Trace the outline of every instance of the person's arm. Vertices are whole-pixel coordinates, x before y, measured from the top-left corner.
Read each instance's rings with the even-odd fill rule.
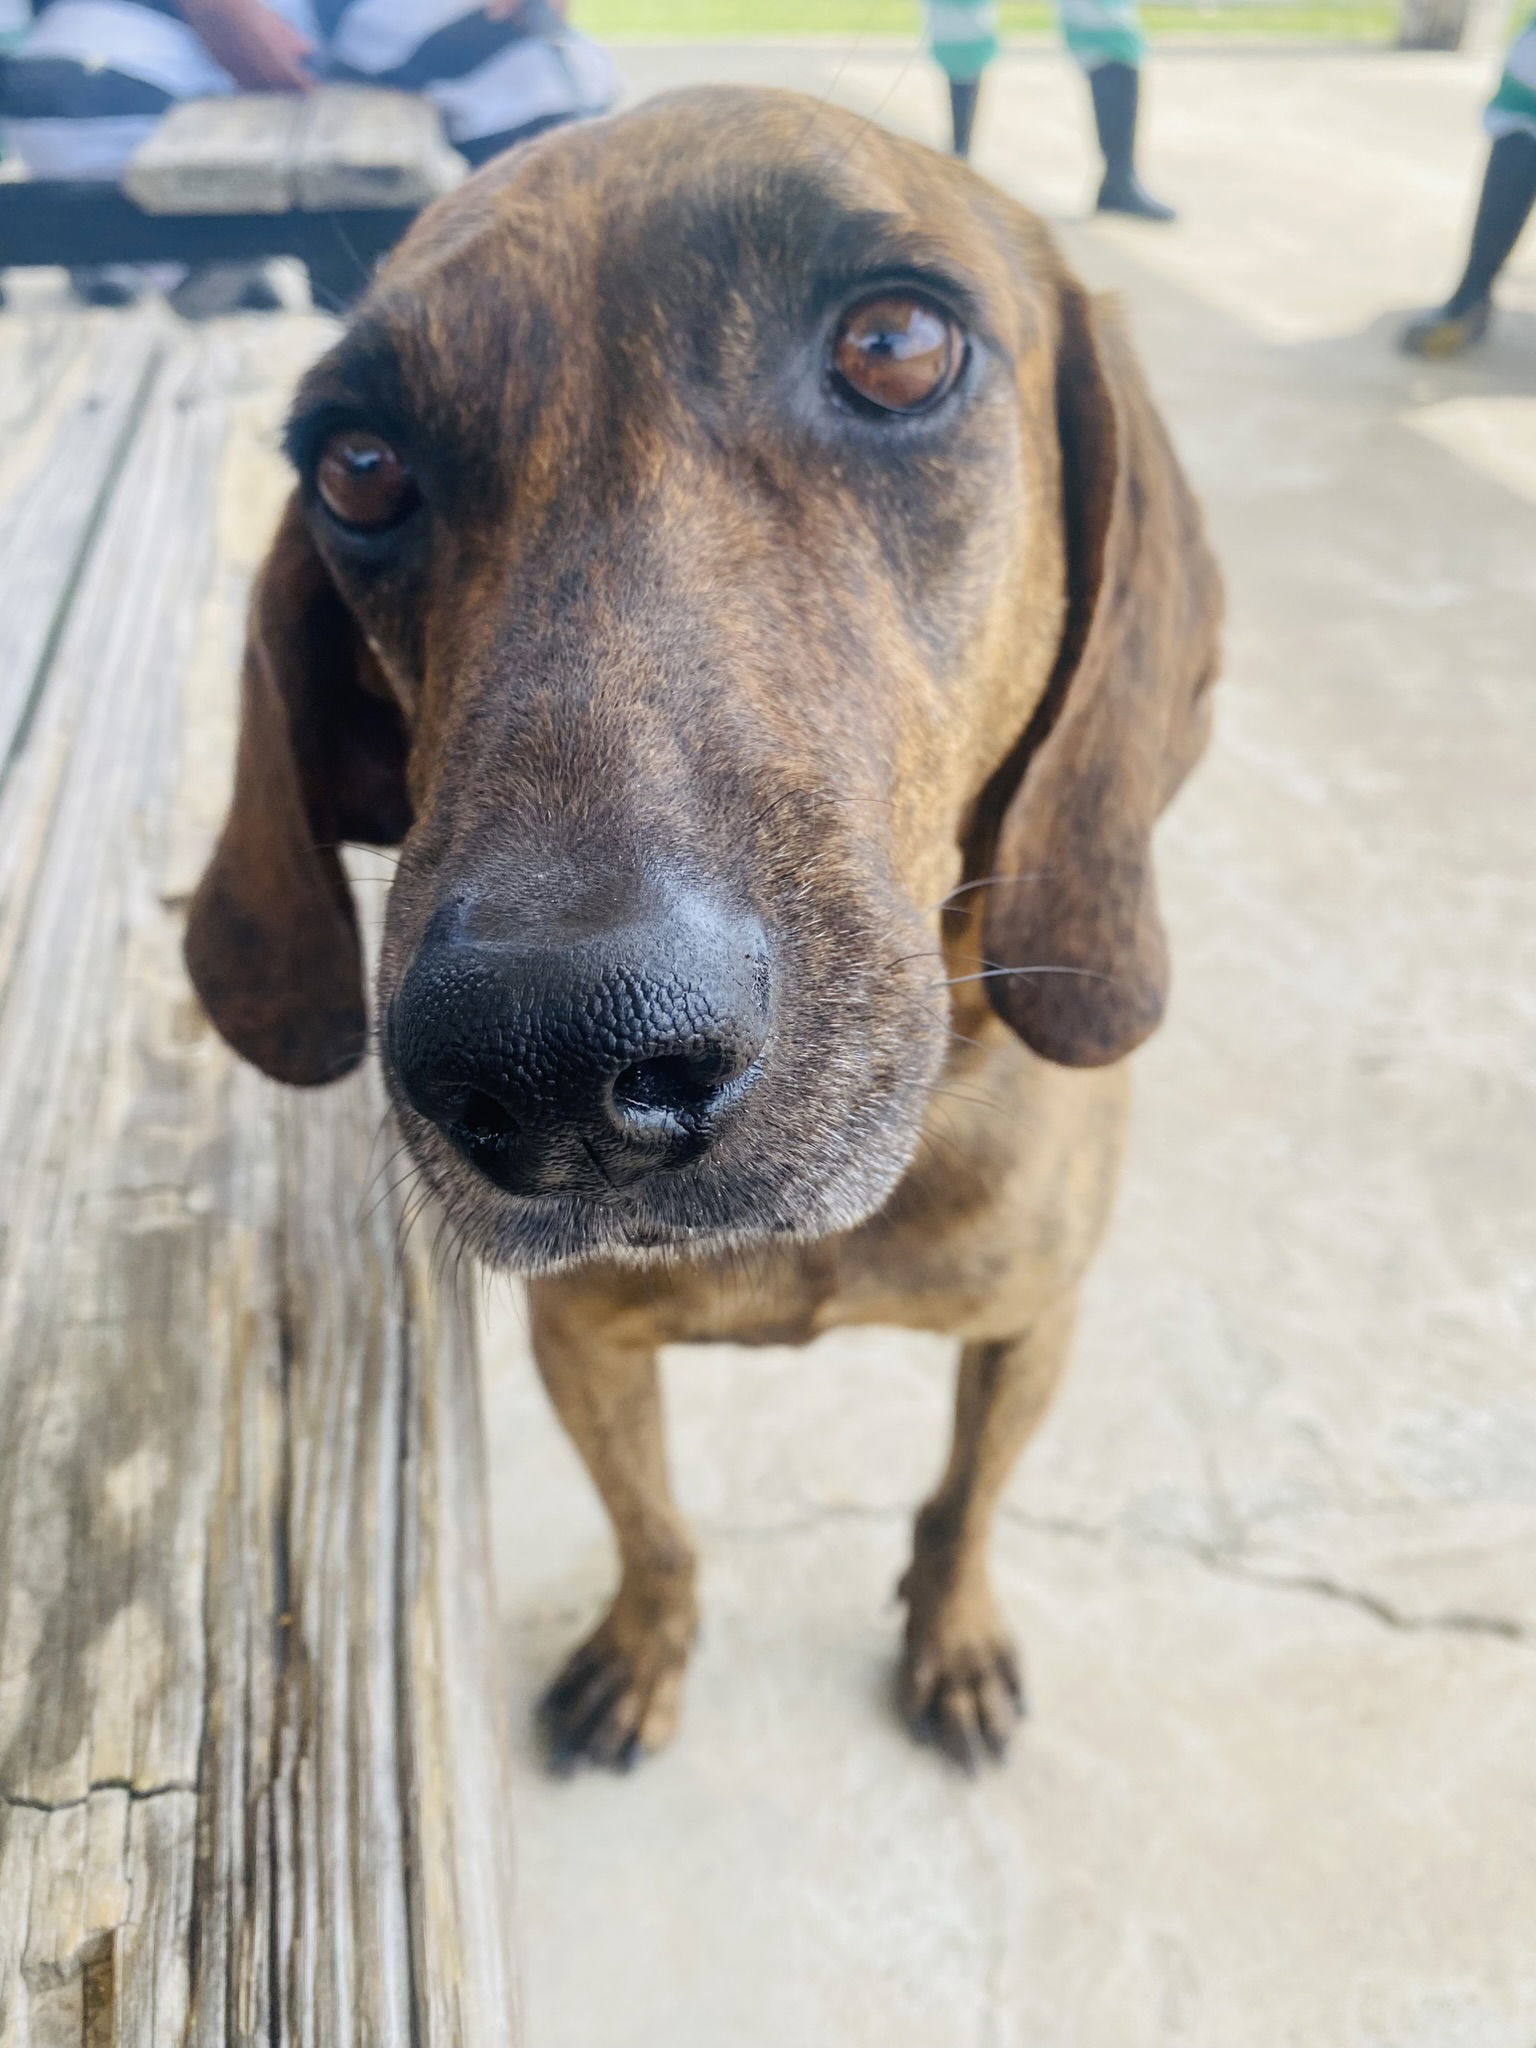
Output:
[[[246,90],[307,92],[316,82],[305,61],[315,49],[312,42],[258,0],[177,0],[181,14],[213,58]]]

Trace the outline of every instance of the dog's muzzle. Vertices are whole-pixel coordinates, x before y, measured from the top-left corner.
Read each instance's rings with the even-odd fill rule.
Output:
[[[495,1185],[516,1196],[573,1196],[601,1203],[617,1201],[648,1178],[696,1162],[716,1141],[759,1075],[770,1026],[772,979],[766,935],[755,920],[726,916],[693,898],[671,902],[657,916],[554,944],[476,937],[474,914],[457,907],[436,917],[389,1010],[386,1049],[405,1100]]]

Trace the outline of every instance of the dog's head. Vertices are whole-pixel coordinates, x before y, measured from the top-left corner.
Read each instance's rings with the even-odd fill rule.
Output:
[[[726,89],[668,96],[621,118],[559,133],[486,169],[418,224],[297,397],[289,437],[300,480],[254,597],[235,799],[191,916],[187,956],[210,1015],[238,1052],[283,1081],[316,1084],[348,1070],[366,1043],[360,950],[338,842],[404,843],[388,907],[378,992],[379,1045],[406,1138],[467,1238],[484,1257],[525,1267],[840,1230],[878,1208],[908,1165],[949,1037],[948,962],[982,974],[994,1009],[1040,1055],[1072,1065],[1117,1060],[1158,1022],[1167,974],[1148,851],[1154,818],[1199,749],[1215,646],[1216,582],[1193,505],[1115,323],[1086,299],[1035,220],[961,168],[808,99]]]

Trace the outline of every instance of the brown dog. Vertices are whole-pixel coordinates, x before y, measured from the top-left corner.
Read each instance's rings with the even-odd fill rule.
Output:
[[[779,93],[708,89],[548,138],[491,166],[422,219],[297,397],[289,439],[300,480],[254,598],[234,804],[190,919],[188,962],[213,1021],[241,1054],[284,1082],[317,1084],[355,1065],[366,1042],[360,948],[337,842],[402,843],[377,987],[382,1056],[406,1141],[461,1237],[485,1259],[529,1272],[538,1366],[615,1523],[623,1570],[613,1607],[553,1687],[545,1707],[557,1758],[624,1764],[671,1735],[696,1621],[693,1548],[668,1490],[657,1347],[685,1340],[797,1341],[844,1322],[901,1323],[963,1339],[954,1443],[907,1572],[903,1701],[914,1727],[964,1762],[1002,1749],[1022,1703],[1016,1659],[989,1587],[985,1540],[1001,1487],[1063,1370],[1078,1284],[1103,1229],[1120,1161],[1129,1053],[1159,1022],[1167,974],[1148,843],[1156,817],[1202,748],[1217,646],[1218,582],[1191,499],[1113,314],[1084,295],[1038,222],[962,168],[820,104]]]

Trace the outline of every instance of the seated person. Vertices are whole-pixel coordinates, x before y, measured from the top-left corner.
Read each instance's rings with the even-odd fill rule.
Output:
[[[243,91],[305,92],[320,80],[372,83],[422,93],[440,107],[448,137],[473,166],[555,124],[606,110],[616,94],[616,76],[606,52],[568,26],[550,0],[330,0],[34,0],[35,21],[5,65],[0,90],[7,140],[35,177],[114,180],[165,109],[178,99]],[[76,274],[76,286],[96,302],[119,303],[133,292],[134,276],[109,270]]]

